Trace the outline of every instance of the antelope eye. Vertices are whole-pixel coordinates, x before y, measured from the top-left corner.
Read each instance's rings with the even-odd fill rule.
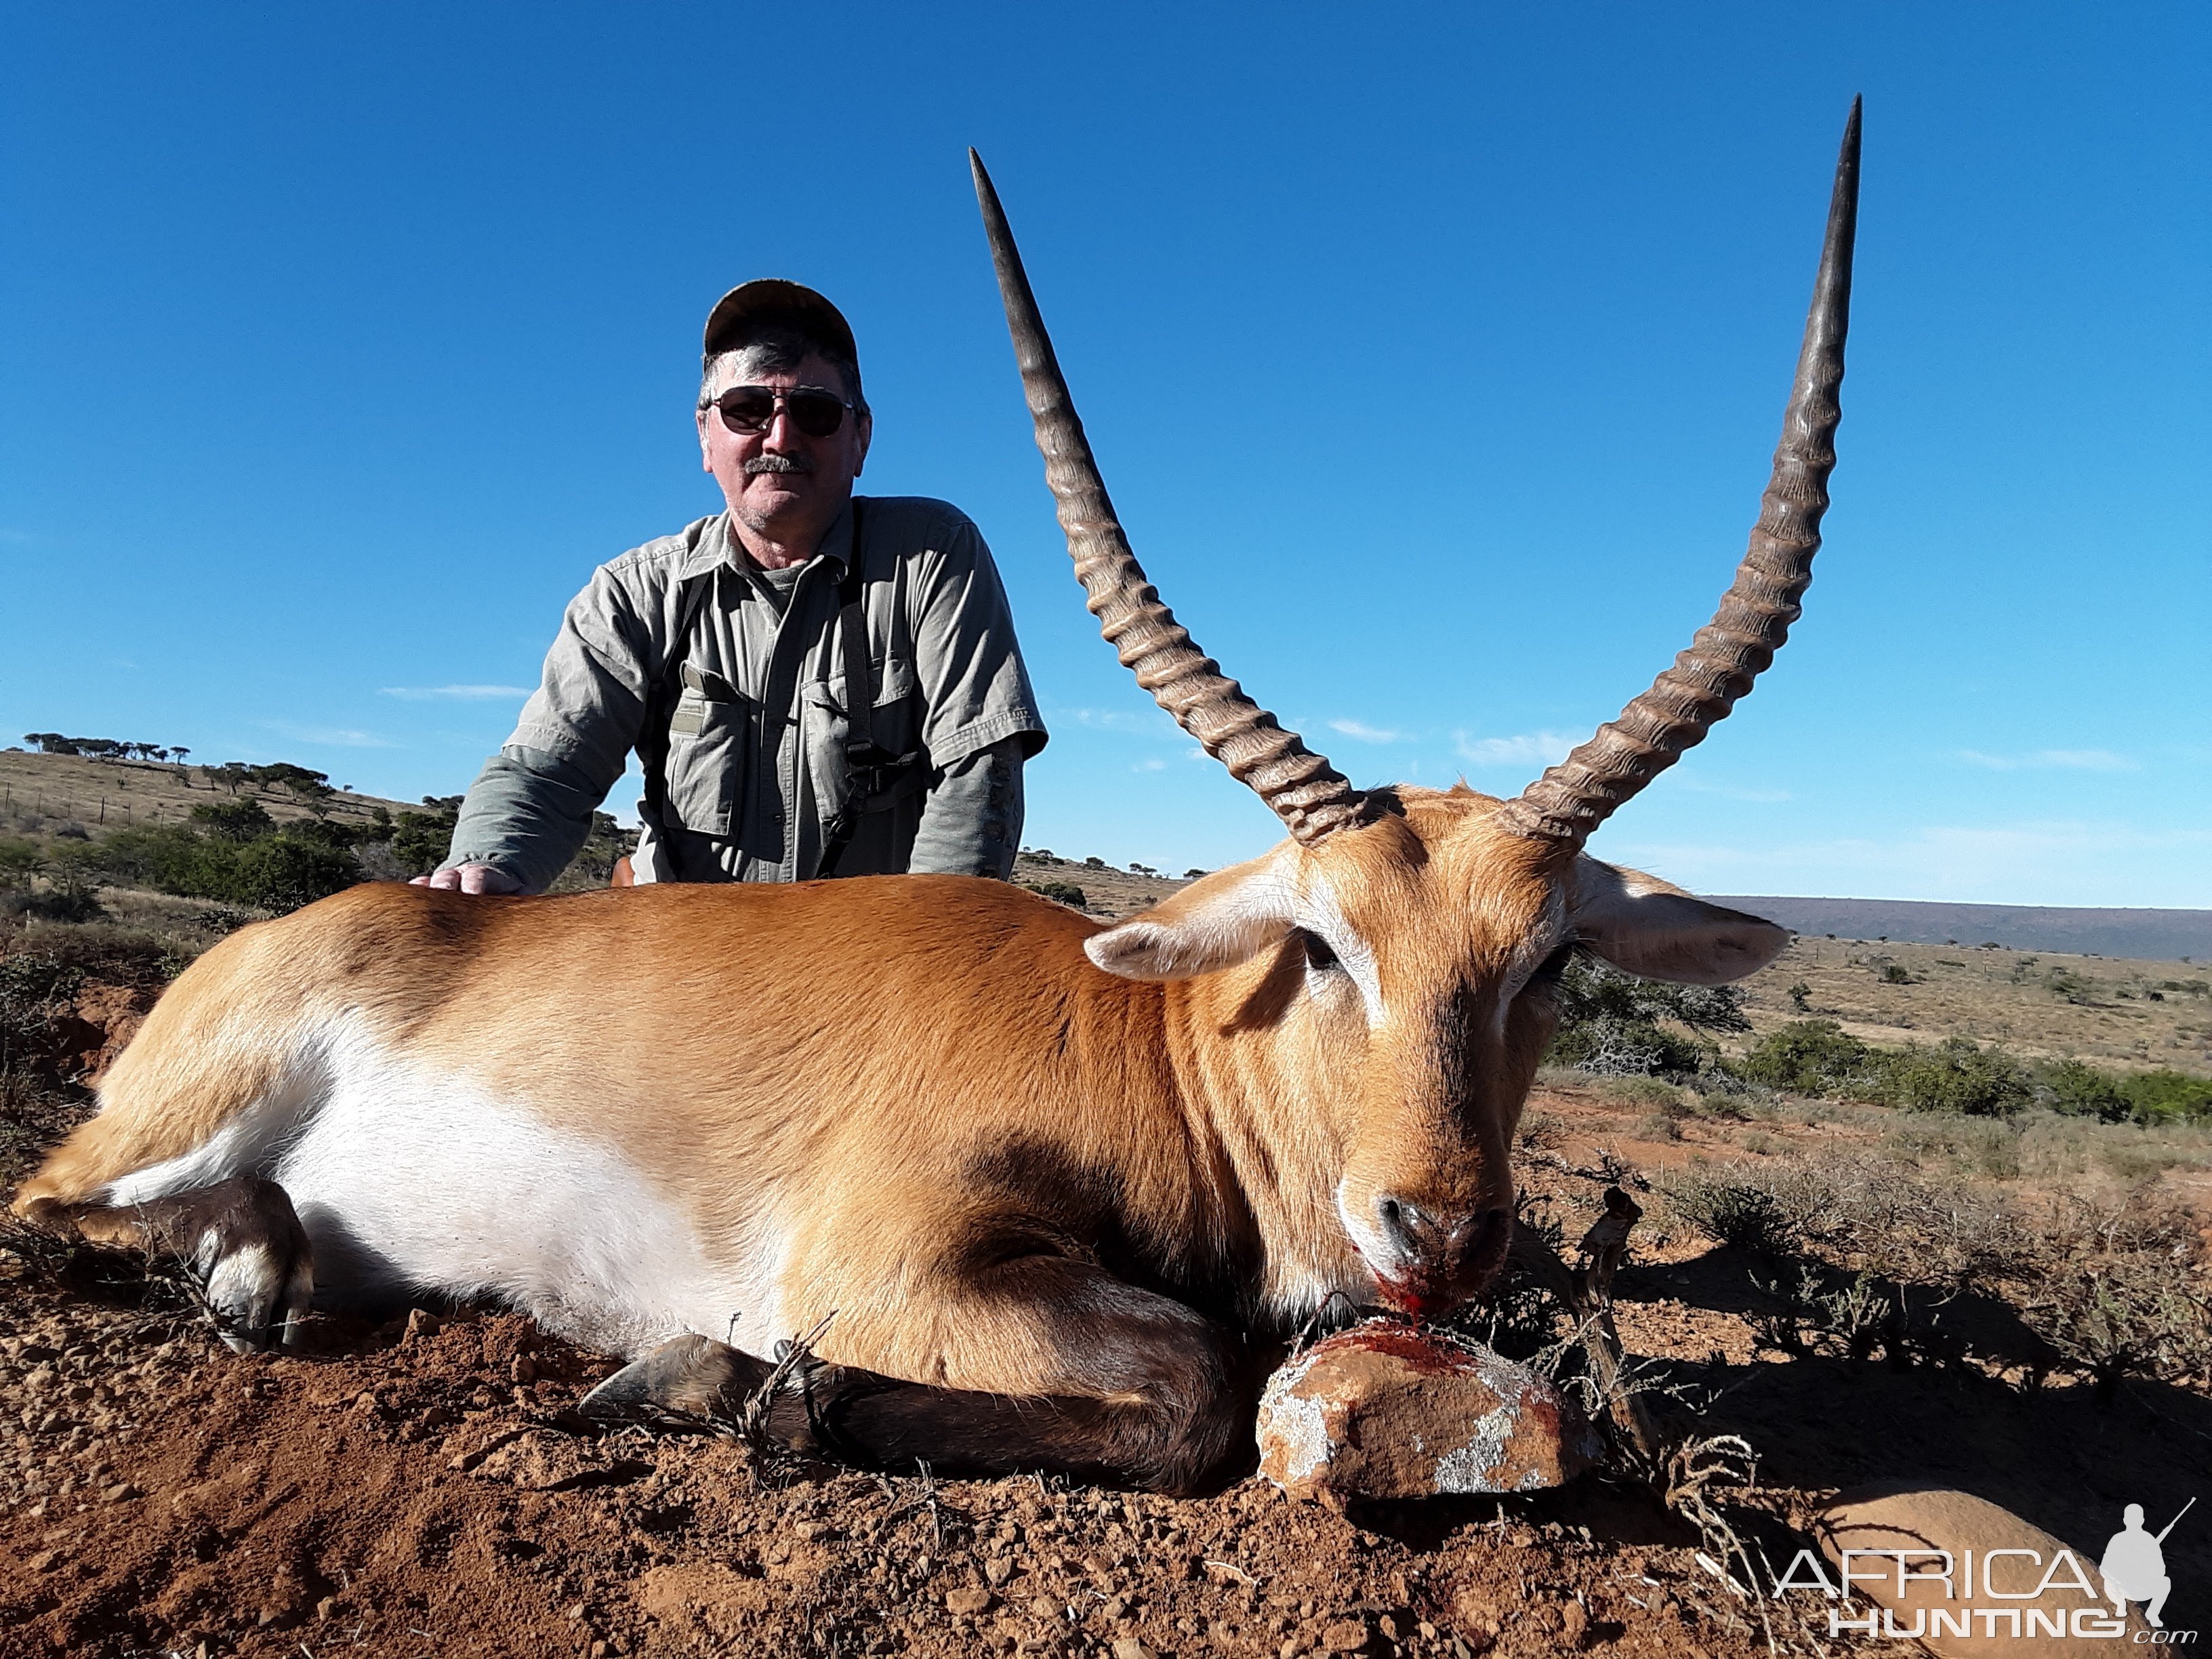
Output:
[[[1325,939],[1310,931],[1301,930],[1305,962],[1309,970],[1324,971],[1340,965],[1339,957]]]

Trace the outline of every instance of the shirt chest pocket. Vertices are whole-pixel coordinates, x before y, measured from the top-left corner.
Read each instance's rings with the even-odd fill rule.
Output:
[[[733,806],[748,784],[756,729],[756,705],[714,672],[687,664],[682,670],[683,690],[672,712],[665,774],[667,806],[671,820],[686,829],[720,837],[729,836]]]
[[[849,733],[844,678],[840,674],[807,688],[808,761],[815,799],[833,811],[846,796],[848,767],[846,744]],[[918,679],[911,661],[897,655],[870,664],[875,696],[869,719],[870,734],[876,750],[891,757],[916,752],[921,749],[921,711]]]

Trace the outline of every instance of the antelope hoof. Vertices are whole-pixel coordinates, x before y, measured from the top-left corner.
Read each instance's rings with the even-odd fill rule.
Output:
[[[313,1248],[285,1190],[273,1181],[240,1176],[216,1185],[106,1212],[118,1227],[101,1227],[91,1218],[78,1218],[79,1231],[96,1239],[130,1225],[142,1242],[181,1258],[199,1284],[221,1340],[235,1352],[297,1346],[313,1295]],[[125,1242],[114,1235],[103,1242]]]
[[[688,1334],[665,1342],[605,1380],[585,1396],[577,1408],[585,1418],[607,1425],[666,1423],[669,1419],[732,1419],[757,1377],[750,1376],[760,1364],[727,1345],[698,1334]]]

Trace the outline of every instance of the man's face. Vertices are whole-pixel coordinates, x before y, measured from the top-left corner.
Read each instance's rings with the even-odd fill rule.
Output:
[[[715,476],[733,517],[744,526],[781,544],[807,544],[808,553],[842,510],[863,466],[872,430],[867,418],[850,410],[836,431],[823,438],[809,437],[792,422],[787,407],[780,404],[768,428],[758,433],[732,433],[713,406],[696,412],[703,468]],[[753,356],[740,352],[721,359],[710,389],[714,396],[737,386],[761,386],[777,389],[819,388],[846,396],[838,370],[817,355],[809,354],[796,370],[759,369]]]

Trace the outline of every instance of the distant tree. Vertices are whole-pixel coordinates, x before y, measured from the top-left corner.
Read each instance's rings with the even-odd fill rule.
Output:
[[[28,888],[33,878],[44,872],[47,866],[47,860],[36,843],[26,839],[12,838],[0,841],[0,886],[11,890]]]
[[[248,797],[195,805],[190,814],[191,821],[218,839],[240,844],[276,831],[276,823],[257,798]]]
[[[447,854],[457,823],[459,798],[449,798],[454,805],[444,805],[441,798],[425,798],[425,804],[434,809],[426,812],[404,811],[398,814],[390,838],[392,854],[408,876],[427,873],[436,868]]]
[[[1809,998],[1811,988],[1802,981],[1794,983],[1788,988],[1786,994],[1794,1010],[1802,1013],[1810,1012]]]
[[[67,900],[80,901],[88,898],[108,879],[100,850],[91,843],[71,842],[56,847],[49,860],[47,873],[57,892]]]

